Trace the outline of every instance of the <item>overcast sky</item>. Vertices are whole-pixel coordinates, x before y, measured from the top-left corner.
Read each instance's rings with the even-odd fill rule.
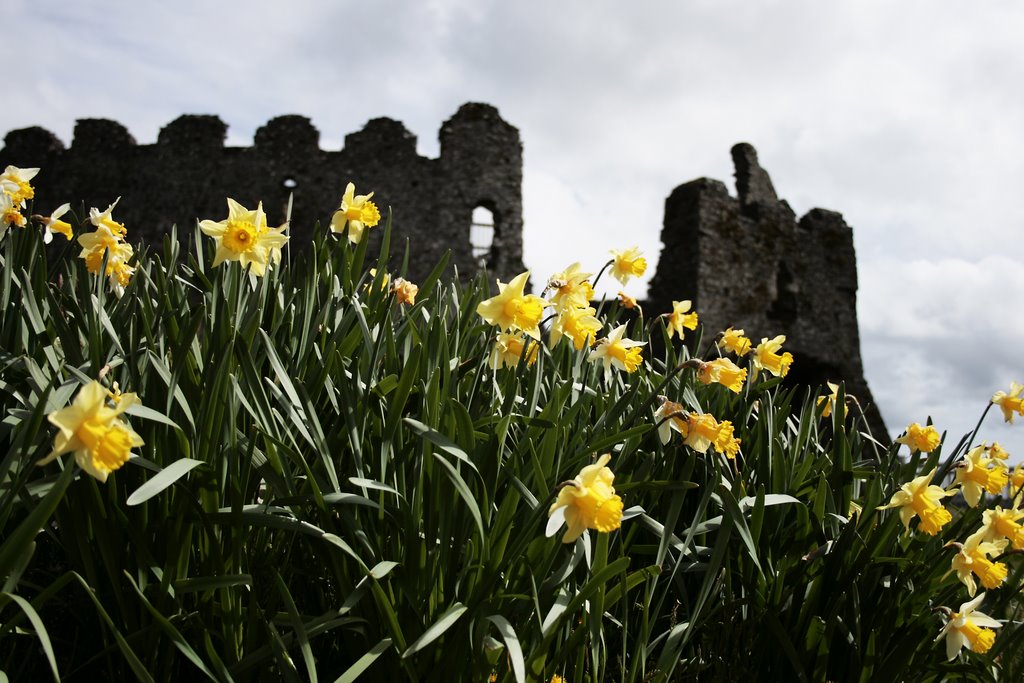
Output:
[[[8,37],[7,94],[0,112],[0,132],[41,124],[69,144],[76,118],[116,118],[143,144],[155,142],[159,129],[183,113],[217,113],[229,126],[229,145],[249,145],[257,128],[276,115],[296,113],[311,117],[325,149],[340,149],[344,136],[380,115],[398,119],[417,136],[421,155],[438,155],[437,130],[465,101],[491,102],[520,132],[524,145],[525,260],[537,281],[567,265],[565,253],[597,269],[612,249],[638,244],[656,263],[664,200],[676,185],[706,175],[733,185],[730,146],[742,140],[754,145],[778,192],[801,215],[815,206],[840,211],[852,227],[859,260],[861,342],[868,381],[893,434],[930,415],[953,441],[973,426],[992,393],[1024,379],[1020,189],[1024,174],[1024,4],[1007,0],[972,3],[935,0],[783,1],[576,2],[547,3],[459,0],[336,2],[272,2],[4,0]],[[1006,444],[1017,459],[1024,456],[1024,424],[1004,428],[996,410],[985,423],[982,437]]]

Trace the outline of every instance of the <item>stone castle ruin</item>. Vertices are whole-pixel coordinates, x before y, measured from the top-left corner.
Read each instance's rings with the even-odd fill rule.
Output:
[[[196,219],[222,220],[227,214],[226,196],[252,209],[261,200],[272,226],[284,222],[290,194],[293,198],[290,233],[293,245],[308,242],[316,223],[327,226],[348,181],[355,182],[357,194],[375,190],[374,200],[384,213],[389,205],[401,219],[394,223],[391,252],[401,255],[406,237],[411,241],[409,274],[424,277],[448,249],[460,274],[472,275],[482,265],[500,274],[522,272],[522,147],[517,129],[505,122],[491,105],[466,104],[440,128],[440,156],[434,160],[417,155],[415,137],[399,122],[385,118],[372,119],[361,131],[347,135],[342,151],[321,151],[318,132],[305,116],[277,116],[255,132],[253,147],[225,147],[227,125],[216,116],[183,115],[162,129],[155,144],[138,145],[123,125],[110,120],[86,119],[77,121],[71,146],[67,148],[49,131],[36,127],[8,132],[0,163],[42,168],[35,180],[37,207],[46,212],[66,201],[104,209],[120,195],[114,216],[128,227],[130,240],[156,244],[175,224],[182,239],[190,239]],[[485,233],[475,252],[469,234],[475,209],[486,209],[493,220],[474,231]],[[379,241],[381,231],[373,230],[370,239]]]
[[[649,286],[650,311],[670,310],[672,298],[691,298],[706,331],[713,333],[730,327],[741,328],[755,341],[783,333],[795,358],[788,379],[811,386],[844,380],[847,392],[863,405],[874,437],[887,443],[888,433],[864,377],[856,310],[857,272],[852,230],[837,212],[814,208],[798,220],[787,202],[779,199],[768,174],[760,167],[755,149],[743,142],[732,148],[738,197],[732,197],[723,182],[702,178],[677,186],[666,200],[662,237],[663,246],[656,272]]]
[[[223,219],[228,196],[251,208],[261,200],[273,226],[284,221],[289,196],[293,196],[292,244],[307,242],[317,222],[327,226],[348,181],[354,182],[358,193],[373,190],[379,207],[391,207],[400,218],[393,227],[393,253],[401,253],[406,237],[410,242],[409,276],[415,280],[426,275],[447,250],[460,275],[471,275],[483,267],[505,280],[526,269],[522,261],[522,146],[518,132],[488,104],[464,104],[440,129],[440,156],[434,160],[417,155],[415,136],[396,120],[372,119],[361,131],[347,135],[342,151],[321,151],[318,132],[304,116],[275,117],[256,132],[252,148],[225,147],[227,125],[215,116],[183,115],[162,129],[155,144],[139,145],[120,123],[98,119],[78,120],[70,148],[43,127],[9,131],[0,154],[0,166],[39,167],[35,205],[45,212],[65,201],[103,209],[121,194],[115,216],[129,227],[131,240],[156,243],[177,224],[180,238],[189,240],[197,218]],[[670,310],[672,299],[691,298],[708,332],[742,327],[753,340],[784,333],[796,360],[790,374],[795,381],[813,386],[840,379],[865,407],[875,437],[887,441],[887,433],[864,378],[856,313],[857,271],[852,232],[838,213],[815,208],[798,220],[789,205],[778,197],[752,146],[743,143],[733,147],[738,197],[732,197],[722,182],[704,178],[678,186],[666,200],[661,253],[644,308],[652,313]],[[371,240],[380,240],[380,231],[370,231]],[[479,221],[482,208],[491,220]]]

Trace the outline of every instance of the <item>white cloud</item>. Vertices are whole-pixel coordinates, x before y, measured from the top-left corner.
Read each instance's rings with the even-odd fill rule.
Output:
[[[1024,380],[1024,365],[1017,341],[1024,338],[1024,319],[1007,305],[1019,291],[1024,291],[1024,259],[1007,256],[990,256],[977,261],[947,258],[935,260],[886,258],[860,264],[859,313],[864,360],[873,391],[891,430],[897,432],[910,422],[921,422],[929,414],[955,438],[972,429],[994,391],[1008,389],[1010,382]],[[981,437],[1000,440],[1019,457],[1024,455],[1024,433],[1014,432],[1002,426],[998,411],[991,411]]]

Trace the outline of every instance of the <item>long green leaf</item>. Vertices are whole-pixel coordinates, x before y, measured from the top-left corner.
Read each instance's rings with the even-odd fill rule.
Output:
[[[51,516],[63,497],[73,477],[76,466],[70,463],[65,463],[64,470],[47,493],[34,507],[16,529],[5,538],[0,546],[0,579],[5,579],[22,560],[23,555],[28,551],[35,536]]]
[[[185,458],[173,462],[143,484],[126,499],[126,505],[131,506],[138,505],[157,495],[175,483],[193,469],[205,464],[203,461]]]
[[[460,602],[455,602],[418,638],[402,653],[402,659],[407,658],[421,651],[427,646],[442,635],[458,621],[468,608]]]

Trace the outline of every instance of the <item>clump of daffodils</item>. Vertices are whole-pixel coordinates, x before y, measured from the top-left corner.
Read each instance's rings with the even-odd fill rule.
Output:
[[[586,529],[592,529],[606,534],[621,527],[623,503],[613,487],[614,474],[608,466],[611,458],[610,454],[603,454],[595,463],[583,467],[577,476],[561,485],[557,499],[549,508],[548,536],[553,535],[564,522],[568,528],[562,538],[562,543],[571,543],[581,536]]]
[[[27,205],[27,200],[34,198],[34,189],[30,182],[40,170],[36,168],[29,168],[23,169],[8,165],[0,176],[0,239],[4,236],[8,228],[13,227],[24,228],[27,222],[26,218],[22,211]]]
[[[99,382],[94,380],[81,388],[70,406],[53,412],[48,417],[49,422],[58,428],[52,451],[37,464],[44,465],[67,452],[73,452],[77,464],[86,472],[103,483],[110,473],[120,468],[131,456],[131,449],[145,444],[141,438],[121,416],[131,406],[140,403],[135,393],[111,393]]]
[[[549,279],[544,293],[548,295],[548,300],[555,308],[555,317],[551,326],[549,343],[552,347],[556,346],[563,337],[569,339],[577,351],[595,344],[602,326],[601,322],[596,316],[596,310],[589,304],[595,295],[590,280],[592,273],[582,271],[579,263],[573,263],[563,271],[552,275]]]
[[[199,223],[201,231],[215,240],[216,250],[213,264],[214,268],[225,261],[238,261],[243,268],[248,267],[253,275],[263,276],[271,264],[280,262],[282,248],[290,238],[285,233],[288,227],[286,223],[276,228],[270,228],[267,223],[267,217],[260,202],[255,210],[249,210],[231,198],[227,198],[229,212],[228,217],[220,221],[204,220]]]
[[[119,197],[105,210],[101,212],[96,207],[90,209],[89,222],[95,227],[95,231],[80,235],[78,241],[82,248],[78,256],[86,262],[87,271],[98,275],[106,258],[105,274],[113,291],[121,297],[136,269],[128,263],[134,255],[134,250],[126,240],[127,231],[124,225],[114,220],[112,213],[120,199]]]
[[[0,237],[3,237],[8,229],[12,227],[24,227],[27,222],[19,206],[15,204],[9,195],[5,194],[0,194]]]
[[[4,237],[8,229],[12,227],[24,228],[29,221],[23,211],[27,206],[27,201],[34,198],[35,190],[30,181],[39,173],[39,168],[20,168],[9,164],[0,176],[0,240]],[[52,241],[54,233],[59,233],[69,240],[73,237],[73,229],[69,223],[60,218],[70,210],[70,203],[65,203],[57,208],[50,216],[33,215],[31,219],[44,227],[44,243],[48,244]]]

